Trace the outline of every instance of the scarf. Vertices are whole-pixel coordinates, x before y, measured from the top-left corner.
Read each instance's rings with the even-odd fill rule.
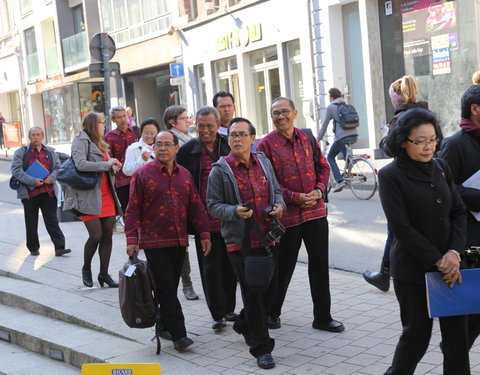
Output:
[[[188,134],[189,133],[185,134],[173,127],[169,130],[172,132],[179,138],[179,145],[181,146],[185,143],[192,139],[193,137]]]
[[[146,152],[147,151],[153,152],[153,144],[151,145],[146,144],[143,139],[144,138],[140,138],[139,142],[143,150],[144,148]]]
[[[470,119],[465,118],[461,118],[460,125],[462,131],[469,133],[473,136],[476,137],[480,138],[480,126],[476,126]]]

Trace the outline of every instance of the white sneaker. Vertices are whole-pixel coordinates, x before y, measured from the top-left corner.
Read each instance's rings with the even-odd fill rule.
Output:
[[[338,182],[332,190],[334,193],[342,191],[343,189],[346,185],[347,184],[343,181],[339,182]]]

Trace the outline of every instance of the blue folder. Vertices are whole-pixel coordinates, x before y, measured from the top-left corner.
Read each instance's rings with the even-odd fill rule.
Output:
[[[462,284],[455,283],[454,287],[450,288],[448,284],[442,279],[443,275],[441,272],[432,272],[426,273],[426,285],[428,310],[430,318],[437,317],[454,316],[459,315],[476,314],[480,314],[480,268],[470,269],[461,270],[462,278]]]
[[[35,160],[28,168],[25,172],[29,175],[37,179],[45,179],[50,173],[46,167],[41,164],[38,160]],[[35,189],[35,185],[27,185],[30,190],[31,190]]]

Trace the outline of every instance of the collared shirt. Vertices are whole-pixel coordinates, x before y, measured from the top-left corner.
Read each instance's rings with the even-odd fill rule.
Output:
[[[186,169],[175,163],[171,176],[166,168],[157,159],[136,170],[132,177],[130,188],[130,199],[125,218],[125,230],[127,245],[136,244],[142,249],[184,246],[188,246],[187,219],[191,222],[202,239],[210,239],[208,224],[208,218],[206,209],[198,194],[192,177]]]
[[[36,159],[40,163],[51,173],[50,166],[50,162],[48,154],[46,147],[42,144],[40,150],[30,144],[31,155],[30,153],[29,167]],[[47,193],[50,197],[54,197],[54,191],[53,184],[48,184],[44,183],[43,185],[36,187],[32,190],[28,190],[29,198],[37,196],[43,193]]]
[[[292,139],[289,139],[277,130],[270,133],[261,140],[257,146],[257,151],[263,151],[272,163],[276,176],[283,192],[283,197],[287,205],[287,211],[282,217],[281,222],[286,227],[290,227],[298,225],[307,221],[327,216],[327,211],[323,199],[319,199],[316,205],[310,208],[300,208],[298,204],[300,193],[308,193],[317,188],[323,192],[328,182],[330,168],[326,159],[322,156],[320,160],[320,166],[318,175],[316,172],[313,157],[313,151],[308,136],[304,132],[299,129],[295,128]],[[316,144],[317,151],[321,156],[321,152],[318,144]]]
[[[109,153],[110,157],[118,159],[123,165],[125,161],[125,157],[127,148],[132,144],[138,141],[138,139],[133,129],[129,125],[125,133],[117,129],[112,130],[108,132],[105,136],[105,141],[109,144],[110,148]],[[129,184],[131,177],[124,174],[121,169],[115,176],[115,186],[118,187],[124,186]]]
[[[206,197],[208,182],[208,177],[212,168],[212,164],[219,159],[218,150],[218,138],[212,151],[207,151],[205,146],[201,146],[201,161],[200,184],[200,195],[203,202],[206,207]],[[210,231],[211,233],[215,233],[220,232],[221,228],[221,220],[220,220],[209,215]]]
[[[262,167],[256,156],[252,154],[251,157],[250,167],[238,159],[231,153],[225,159],[232,170],[236,180],[242,202],[251,202],[253,213],[262,233],[266,233],[272,220],[267,220],[264,211],[269,205],[269,184]],[[249,234],[251,243],[251,248],[259,248],[263,247],[257,232],[252,227]],[[241,250],[241,246],[233,243],[227,243],[227,251],[231,252]]]

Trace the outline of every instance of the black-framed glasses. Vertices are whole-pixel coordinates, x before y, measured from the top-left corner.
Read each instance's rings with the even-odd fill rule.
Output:
[[[288,117],[292,110],[284,109],[286,110],[279,111],[275,111],[271,113],[271,117],[273,118],[277,118],[281,115]]]
[[[239,138],[240,139],[245,139],[250,136],[250,134],[244,133],[230,133],[228,136],[233,139]]]
[[[413,144],[422,147],[424,147],[432,145],[435,146],[440,142],[440,139],[437,139],[425,141],[417,141],[407,138],[407,142],[408,141]]]

